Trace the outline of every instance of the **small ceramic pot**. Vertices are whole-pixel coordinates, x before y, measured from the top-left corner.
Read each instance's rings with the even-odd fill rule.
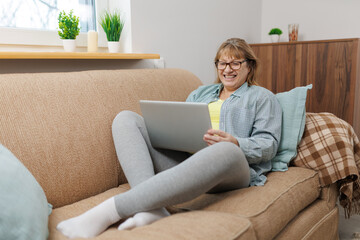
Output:
[[[75,52],[76,46],[76,44],[75,39],[63,39],[63,45],[65,52]]]
[[[271,36],[270,34],[271,40],[273,43],[279,42],[280,38],[280,35],[276,34],[272,34]]]
[[[109,53],[118,53],[120,48],[120,42],[118,41],[109,41],[108,44],[108,49]]]

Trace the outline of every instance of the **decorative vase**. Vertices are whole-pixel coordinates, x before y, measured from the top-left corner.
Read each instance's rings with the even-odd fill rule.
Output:
[[[299,24],[289,24],[288,27],[289,38],[289,42],[296,41],[298,40],[298,34]]]
[[[270,34],[271,40],[273,43],[279,42],[280,38],[280,35],[276,34],[272,34],[271,36]]]
[[[120,48],[120,42],[118,41],[108,41],[108,49],[109,53],[118,53]]]
[[[95,31],[91,30],[89,31],[88,32],[88,44],[87,48],[88,52],[97,52],[98,48],[98,33]]]
[[[75,52],[76,46],[76,44],[75,39],[63,39],[63,45],[65,52]]]

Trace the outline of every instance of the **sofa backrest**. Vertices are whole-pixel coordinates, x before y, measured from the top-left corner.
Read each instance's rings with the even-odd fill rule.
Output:
[[[117,113],[123,110],[130,110],[140,113],[138,101],[142,99],[184,101],[190,92],[202,84],[196,76],[184,70],[176,69],[139,69],[137,70],[109,70],[57,73],[4,74],[0,74],[0,142],[17,156],[30,171],[44,189],[48,200],[55,208],[75,202],[102,192],[126,182],[125,178],[117,159],[112,139],[111,126],[113,120]]]

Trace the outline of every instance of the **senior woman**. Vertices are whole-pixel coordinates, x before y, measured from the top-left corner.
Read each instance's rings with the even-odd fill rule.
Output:
[[[259,66],[258,61],[249,45],[243,39],[233,38],[225,41],[219,48],[215,58],[215,64],[217,71],[217,83],[200,87],[188,96],[187,101],[208,103],[213,128],[208,130],[203,139],[209,146],[193,154],[183,152],[152,148],[143,119],[140,115],[129,111],[120,112],[114,120],[112,128],[116,152],[122,168],[131,187],[129,191],[110,198],[79,216],[61,222],[56,228],[69,238],[81,237],[90,238],[99,234],[105,230],[111,225],[123,219],[128,219],[118,227],[119,231],[149,224],[159,219],[170,215],[164,207],[191,200],[204,193],[215,193],[227,191],[253,186],[263,185],[266,181],[265,174],[271,170],[271,160],[276,154],[280,140],[282,115],[281,107],[274,95],[269,91],[255,84]]]

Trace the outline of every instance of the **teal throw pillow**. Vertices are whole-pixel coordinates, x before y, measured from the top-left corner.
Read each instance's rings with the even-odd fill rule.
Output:
[[[312,84],[302,87],[297,87],[287,92],[275,94],[282,108],[283,113],[282,120],[282,131],[280,144],[276,156],[272,160],[272,171],[284,171],[288,170],[288,165],[291,160],[297,155],[297,147],[302,137],[304,130],[305,126],[305,122],[306,112],[305,108],[307,93],[308,90],[312,88]]]
[[[22,239],[43,240],[48,238],[48,216],[51,211],[51,205],[48,204],[44,191],[34,177],[28,170],[10,151],[0,144],[0,228],[0,239]]]

